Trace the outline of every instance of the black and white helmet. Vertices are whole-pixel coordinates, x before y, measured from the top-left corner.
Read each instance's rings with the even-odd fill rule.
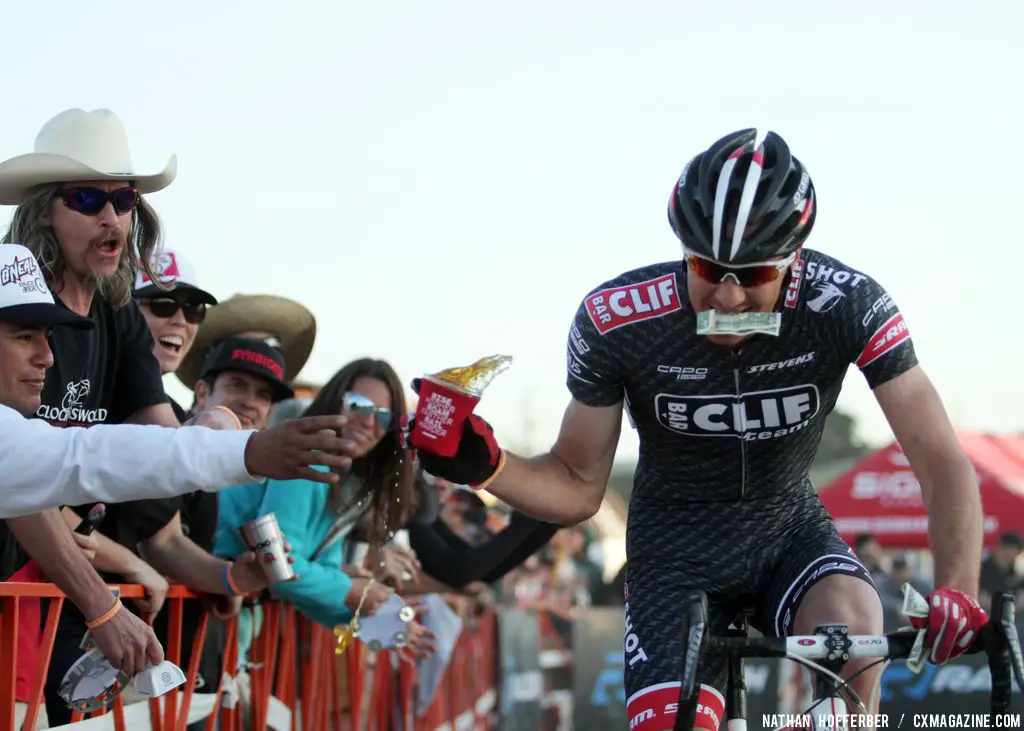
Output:
[[[816,193],[806,168],[792,155],[786,142],[775,132],[746,129],[723,137],[688,163],[677,182],[668,207],[670,225],[688,251],[724,264],[745,264],[787,256],[797,249],[811,233],[816,215]]]

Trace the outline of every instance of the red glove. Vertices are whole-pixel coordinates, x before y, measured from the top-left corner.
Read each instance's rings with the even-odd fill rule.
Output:
[[[925,637],[925,646],[930,648],[929,659],[932,663],[941,664],[964,653],[969,649],[981,630],[990,619],[974,598],[958,590],[939,587],[928,594],[929,614],[927,618],[910,617],[910,621],[916,629],[927,629]]]

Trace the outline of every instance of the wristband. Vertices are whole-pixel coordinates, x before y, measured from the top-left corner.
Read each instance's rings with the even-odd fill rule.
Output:
[[[497,466],[494,472],[483,482],[478,485],[470,486],[475,490],[486,490],[502,472],[506,465],[507,459],[505,450],[501,450],[500,452]]]
[[[225,412],[231,416],[235,425],[238,430],[242,430],[242,426],[240,420],[236,414],[230,409],[224,406],[220,405],[214,405],[209,407],[205,410],[212,411],[217,410]]]
[[[246,593],[239,588],[232,575],[233,563],[226,563],[223,575],[223,582],[228,596],[231,597],[239,596]]]
[[[90,631],[99,628],[111,620],[118,612],[123,607],[119,599],[116,599],[112,607],[99,617],[94,620],[86,621],[86,626]]]

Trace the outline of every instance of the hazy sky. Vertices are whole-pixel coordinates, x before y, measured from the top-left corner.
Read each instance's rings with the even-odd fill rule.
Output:
[[[565,402],[565,337],[575,309],[587,291],[624,270],[681,255],[664,215],[669,192],[686,159],[727,132],[751,125],[781,132],[813,175],[821,208],[810,244],[881,280],[905,312],[920,357],[959,426],[1000,431],[1023,429],[1018,274],[1024,270],[1018,203],[1024,196],[1018,143],[1024,124],[1021,96],[1023,4],[1008,2],[546,2],[274,2],[111,5],[97,2],[18,3],[1,0],[5,44],[0,63],[6,102],[0,121],[0,160],[28,151],[44,121],[67,107],[112,108],[125,120],[139,173],[160,170],[171,152],[179,155],[179,179],[150,199],[165,221],[168,245],[183,250],[198,268],[203,285],[223,299],[237,292],[282,294],[307,304],[318,317],[320,336],[302,378],[321,382],[353,356],[388,357],[405,379],[499,351],[515,355],[515,366],[493,385],[480,408],[507,444],[544,449],[556,434]],[[880,443],[891,435],[860,375],[852,370],[839,406],[856,413],[865,439]],[[635,460],[636,437],[628,433],[619,459]]]

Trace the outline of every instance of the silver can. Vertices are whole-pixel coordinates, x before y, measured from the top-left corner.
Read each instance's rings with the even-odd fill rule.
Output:
[[[243,539],[248,548],[255,553],[258,561],[270,585],[292,579],[295,575],[284,548],[284,541],[274,513],[269,513],[244,524],[241,528]]]

